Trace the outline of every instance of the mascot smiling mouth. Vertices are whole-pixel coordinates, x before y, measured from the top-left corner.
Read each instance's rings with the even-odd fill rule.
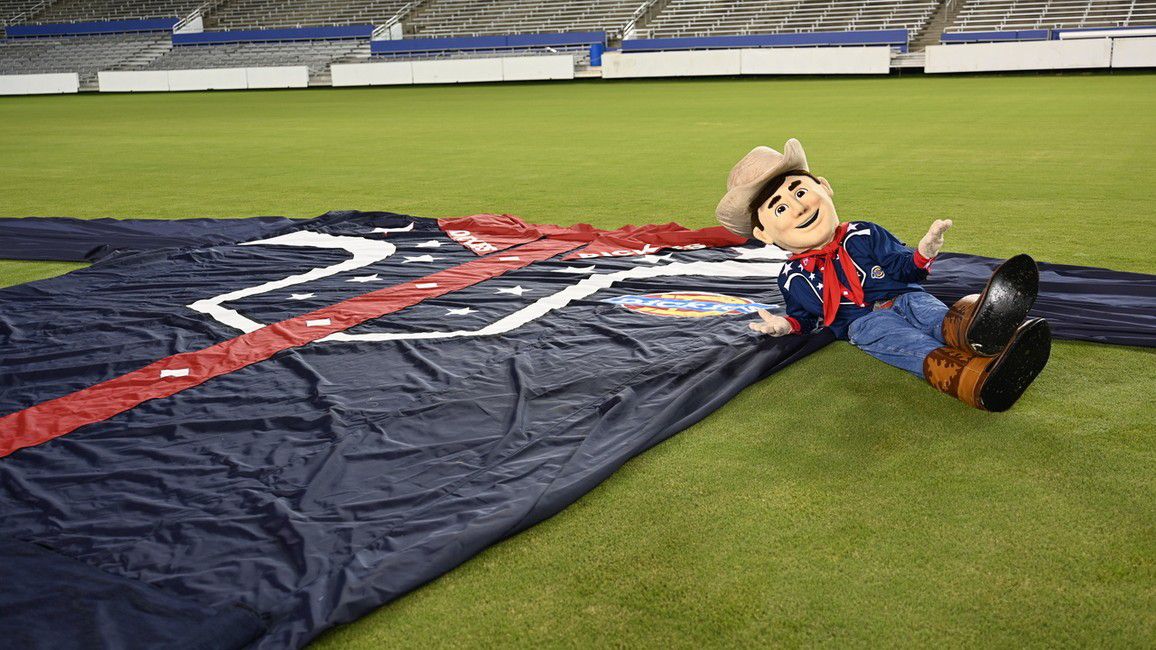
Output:
[[[819,217],[820,211],[817,209],[813,215],[808,220],[796,227],[796,229],[804,229],[808,227],[814,223]]]

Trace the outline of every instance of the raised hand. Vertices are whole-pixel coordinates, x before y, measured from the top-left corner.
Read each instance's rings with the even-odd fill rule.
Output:
[[[953,224],[951,219],[934,221],[927,233],[920,241],[918,245],[918,250],[920,254],[929,259],[936,257],[939,253],[944,243],[944,234]]]
[[[762,320],[749,323],[750,328],[761,333],[776,337],[786,335],[791,333],[792,329],[790,322],[785,318],[771,314],[764,309],[759,309],[757,312]]]

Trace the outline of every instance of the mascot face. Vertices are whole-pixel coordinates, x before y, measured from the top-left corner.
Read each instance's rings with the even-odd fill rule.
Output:
[[[825,178],[816,179],[801,175],[786,176],[782,184],[757,210],[761,227],[754,230],[754,237],[767,244],[774,244],[786,250],[797,253],[821,247],[832,240],[839,221],[833,201],[833,190]]]

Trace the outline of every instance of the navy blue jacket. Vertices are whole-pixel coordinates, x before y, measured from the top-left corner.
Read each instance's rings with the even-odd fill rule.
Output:
[[[843,240],[843,247],[851,258],[864,291],[865,303],[862,307],[847,299],[842,300],[836,319],[829,327],[839,339],[846,339],[849,326],[858,318],[872,311],[874,303],[891,299],[905,293],[924,290],[918,283],[927,278],[929,261],[921,267],[917,262],[916,253],[879,225],[867,222],[850,222]],[[808,333],[822,325],[822,275],[817,269],[811,272],[806,271],[800,259],[785,263],[778,279],[780,291],[784,298],[787,316],[795,321],[796,331]],[[847,287],[847,279],[838,267],[837,272],[843,285]]]

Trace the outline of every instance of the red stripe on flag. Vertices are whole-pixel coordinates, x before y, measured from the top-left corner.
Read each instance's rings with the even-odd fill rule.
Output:
[[[8,415],[0,418],[0,458],[20,449],[40,444],[71,432],[85,425],[105,420],[151,399],[163,398],[269,358],[281,351],[301,346],[376,318],[442,295],[459,290],[576,248],[581,242],[542,240],[516,248],[518,255],[488,256],[408,282],[367,293],[316,311],[270,325],[198,351],[176,354],[124,375]]]

